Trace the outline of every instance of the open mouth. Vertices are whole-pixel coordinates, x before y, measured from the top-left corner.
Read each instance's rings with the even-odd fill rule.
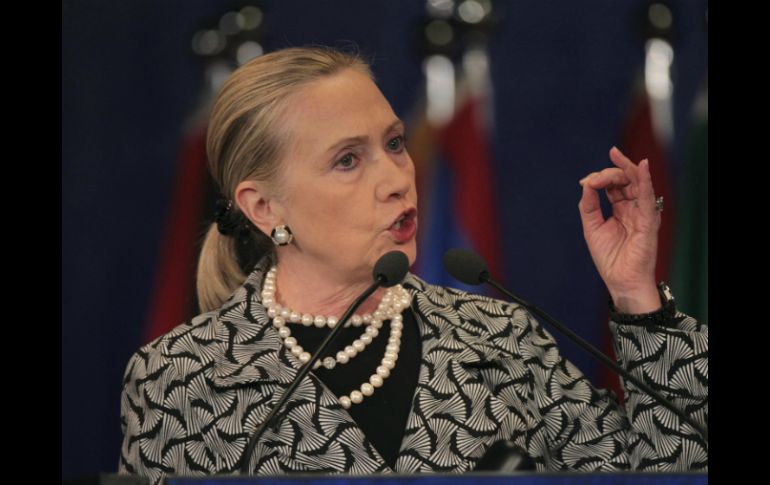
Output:
[[[408,222],[413,219],[416,214],[416,209],[412,208],[413,209],[409,209],[403,213],[401,215],[394,223],[391,227],[392,229],[399,230]]]
[[[391,226],[389,230],[394,237],[399,242],[405,242],[411,239],[416,231],[416,217],[417,213],[416,209],[412,208],[405,211]]]

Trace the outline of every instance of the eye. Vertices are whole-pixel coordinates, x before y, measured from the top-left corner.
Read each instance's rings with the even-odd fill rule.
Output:
[[[388,148],[395,152],[399,152],[402,151],[406,143],[406,139],[405,135],[399,135],[388,141]]]
[[[339,159],[335,163],[335,168],[336,168],[342,171],[349,171],[355,168],[357,164],[355,163],[354,154],[352,153],[348,153]]]

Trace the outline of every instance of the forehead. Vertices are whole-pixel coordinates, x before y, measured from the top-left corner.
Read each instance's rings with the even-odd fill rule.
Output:
[[[283,118],[295,143],[324,143],[318,148],[322,151],[329,147],[324,145],[347,137],[377,133],[394,121],[396,117],[390,105],[372,80],[366,75],[354,69],[347,69],[333,75],[324,77],[304,86],[289,99]]]

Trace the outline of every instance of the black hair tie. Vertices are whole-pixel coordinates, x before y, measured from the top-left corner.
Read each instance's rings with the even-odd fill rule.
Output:
[[[220,234],[227,236],[231,236],[234,234],[240,223],[239,217],[234,212],[232,208],[232,201],[224,198],[218,198],[215,204],[215,210],[214,217]]]

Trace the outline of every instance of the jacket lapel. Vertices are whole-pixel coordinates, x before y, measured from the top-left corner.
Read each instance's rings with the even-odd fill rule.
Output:
[[[287,351],[261,304],[262,279],[273,261],[265,257],[241,286],[223,306],[215,323],[215,346],[212,350],[211,381],[217,393],[237,392],[240,398],[248,401],[238,404],[244,410],[242,432],[250,436],[268,414],[294,379],[302,365],[296,357]],[[389,470],[381,456],[369,443],[348,412],[340,405],[332,392],[310,372],[296,389],[293,399],[285,406],[279,428],[266,430],[256,452],[262,457],[273,456],[273,461],[265,464],[262,473],[283,473],[287,468],[293,470],[358,473],[380,472]]]
[[[508,413],[503,403],[496,398],[481,378],[479,369],[494,364],[498,352],[484,338],[483,315],[459,314],[457,306],[462,303],[453,290],[430,285],[410,273],[404,285],[413,296],[413,307],[422,340],[422,359],[419,379],[396,466],[398,473],[433,472],[464,472],[474,465],[486,449],[500,437],[500,423]],[[477,311],[472,302],[465,310],[471,312]]]

